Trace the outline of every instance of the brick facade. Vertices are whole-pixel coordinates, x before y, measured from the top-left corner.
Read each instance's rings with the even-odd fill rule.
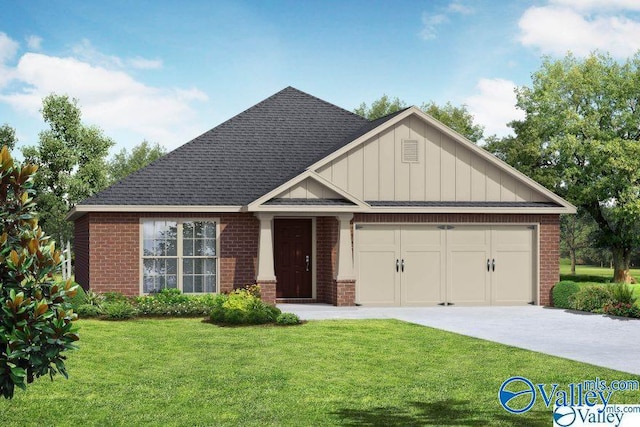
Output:
[[[137,213],[89,213],[76,221],[75,228],[76,280],[85,288],[91,287],[96,292],[118,291],[126,295],[140,295],[140,218],[220,218],[220,242],[219,283],[221,292],[255,283],[258,247],[258,220],[251,214],[138,213]]]
[[[259,222],[252,213],[214,214],[168,213],[89,213],[76,221],[75,233],[76,279],[84,288],[90,286],[96,292],[119,291],[126,295],[138,295],[140,291],[140,218],[220,218],[220,245],[219,282],[221,292],[255,283],[256,276],[259,233]],[[551,305],[551,288],[559,279],[559,215],[479,214],[354,214],[354,222],[363,223],[385,222],[392,223],[539,223],[539,260],[540,305]],[[339,229],[337,219],[332,216],[321,216],[316,219],[316,297],[314,301],[338,305],[353,305],[355,301],[355,281],[336,281],[337,250]],[[263,283],[263,297],[270,302],[275,302],[275,282]]]

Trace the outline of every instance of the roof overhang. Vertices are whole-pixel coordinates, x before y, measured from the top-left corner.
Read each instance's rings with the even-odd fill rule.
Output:
[[[125,213],[129,212],[172,213],[184,212],[193,213],[224,213],[241,212],[247,209],[242,206],[217,206],[195,205],[77,205],[68,212],[66,220],[74,221],[88,213],[95,212],[118,212]]]

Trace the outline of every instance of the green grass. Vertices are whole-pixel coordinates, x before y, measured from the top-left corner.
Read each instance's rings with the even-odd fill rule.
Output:
[[[531,411],[523,415],[510,415],[499,406],[497,395],[501,382],[514,375],[524,376],[537,383],[558,383],[562,385],[587,379],[640,379],[628,374],[393,320],[309,322],[297,327],[219,327],[194,319],[141,320],[127,322],[81,321],[81,350],[70,353],[68,363],[70,379],[39,379],[24,392],[18,390],[13,400],[0,403],[0,426],[44,425],[168,425],[278,425],[305,426],[336,425],[462,425],[547,426],[551,424],[551,411],[538,401]],[[613,394],[615,403],[637,403],[637,392]]]
[[[560,270],[561,280],[572,280],[576,279],[580,280],[580,276],[602,277],[604,279],[613,279],[613,269],[604,267],[581,265],[576,265],[576,276],[572,276],[570,266],[567,262],[567,260],[562,260],[560,264]],[[639,284],[631,285],[634,291],[634,296],[639,299],[638,303],[640,306],[640,269],[630,269],[630,273],[636,280]]]

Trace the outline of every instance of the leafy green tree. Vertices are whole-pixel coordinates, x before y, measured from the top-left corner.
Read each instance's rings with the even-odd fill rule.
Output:
[[[33,165],[20,166],[14,163],[6,145],[0,152],[0,250],[0,392],[6,398],[12,398],[16,387],[26,389],[26,385],[41,376],[48,375],[52,378],[57,372],[67,377],[64,351],[75,348],[73,342],[79,339],[72,321],[77,317],[73,312],[69,299],[75,295],[77,289],[70,280],[65,285],[54,283],[51,274],[60,271],[60,255],[38,224],[34,199],[34,177],[37,167]]]
[[[511,123],[516,133],[519,146],[493,144],[491,148],[515,167],[539,168],[538,174],[547,177],[546,184],[588,213],[598,225],[598,241],[612,251],[615,281],[628,283],[633,280],[629,272],[630,261],[633,249],[640,243],[640,96],[640,53],[624,62],[616,62],[608,54],[593,54],[583,60],[570,55],[560,60],[544,59],[541,68],[532,75],[532,86],[517,89],[517,106],[525,112],[525,119]]]
[[[597,226],[591,217],[585,212],[579,209],[577,215],[562,215],[560,223],[561,252],[568,254],[571,262],[571,274],[576,275],[576,266],[578,258],[584,258],[583,251],[592,246],[597,246],[594,237],[597,231]]]
[[[420,109],[430,115],[473,142],[477,142],[483,138],[484,128],[480,125],[474,123],[474,118],[465,105],[457,107],[448,102],[444,106],[439,106],[433,102],[423,103]],[[407,104],[398,98],[391,98],[386,95],[384,95],[378,99],[372,102],[370,107],[364,102],[354,110],[355,113],[369,120],[374,120],[407,108]]]
[[[372,102],[370,107],[364,102],[358,107],[354,109],[354,113],[355,113],[367,119],[372,121],[377,119],[407,108],[407,104],[397,97],[393,98],[388,97],[385,93],[380,98]]]
[[[119,181],[134,172],[146,166],[166,154],[166,149],[158,143],[152,145],[148,141],[143,141],[142,143],[132,148],[130,154],[124,147],[120,152],[115,154],[108,164],[109,178],[110,184]]]
[[[38,145],[23,148],[23,154],[27,162],[38,165],[39,169],[35,184],[38,194],[37,202],[40,213],[40,221],[42,226],[48,233],[56,238],[71,239],[73,225],[65,220],[66,213],[78,202],[105,188],[108,184],[106,158],[113,141],[104,135],[101,130],[93,126],[85,126],[81,120],[81,113],[76,100],[65,96],[51,94],[43,99],[42,116],[50,128],[40,133]]]
[[[7,124],[3,124],[5,125],[0,126],[0,147],[7,146],[10,150],[14,148],[18,140],[17,139],[15,134],[15,130]]]
[[[439,106],[433,102],[425,103],[420,107],[422,111],[430,115],[467,138],[472,142],[476,143],[483,138],[484,130],[483,126],[474,123],[474,118],[465,105],[457,107],[448,102],[442,106]]]

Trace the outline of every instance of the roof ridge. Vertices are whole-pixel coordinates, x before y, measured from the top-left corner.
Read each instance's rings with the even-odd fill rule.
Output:
[[[367,119],[351,111],[332,103],[317,97],[313,95],[296,88],[292,86],[287,86],[286,88],[276,94],[276,95],[286,90],[290,89],[321,102],[332,107],[339,109],[347,113],[360,119],[367,120]]]

